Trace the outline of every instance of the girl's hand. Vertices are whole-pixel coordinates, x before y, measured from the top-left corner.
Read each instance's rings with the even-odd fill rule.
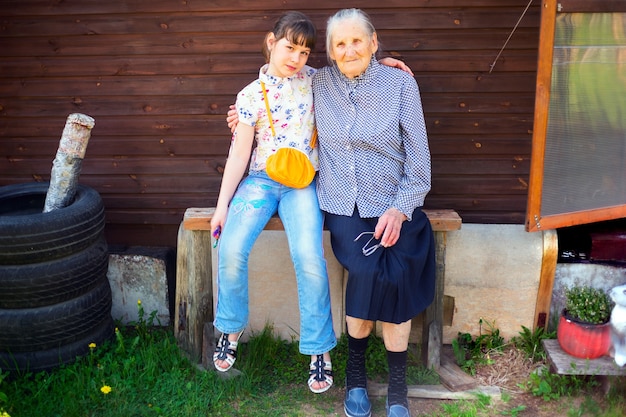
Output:
[[[220,208],[216,208],[211,220],[211,234],[215,240],[219,239],[222,230],[224,226],[226,215],[227,210],[224,210]]]
[[[217,232],[216,231],[216,230],[220,230],[219,234],[220,232],[221,234],[221,229],[223,228],[224,222],[224,217],[218,214],[218,211],[216,210],[212,217],[210,225],[211,225],[211,230],[212,234]]]
[[[404,62],[391,57],[387,57],[380,60],[379,61],[380,64],[400,69],[406,72],[412,76],[414,76],[414,75],[410,68]]]
[[[389,247],[395,245],[399,238],[403,222],[408,218],[396,208],[392,207],[387,210],[379,219],[374,232],[374,237],[380,240],[381,245],[384,247]]]
[[[231,104],[229,107],[229,111],[228,111],[226,120],[229,128],[230,128],[231,132],[231,133],[235,133],[236,127],[238,123],[238,116],[234,105]]]

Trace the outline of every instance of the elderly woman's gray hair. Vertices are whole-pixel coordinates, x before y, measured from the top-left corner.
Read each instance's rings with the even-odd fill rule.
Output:
[[[326,49],[327,59],[330,65],[332,65],[333,61],[330,56],[330,52],[332,47],[332,36],[336,28],[343,22],[349,20],[354,20],[361,24],[370,38],[375,34],[375,29],[370,18],[366,13],[359,9],[353,8],[349,9],[344,9],[340,10],[328,19],[326,30]]]

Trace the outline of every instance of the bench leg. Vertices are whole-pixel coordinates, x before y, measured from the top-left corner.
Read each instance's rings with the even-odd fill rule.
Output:
[[[446,236],[446,232],[434,232],[435,237],[436,275],[435,294],[433,302],[426,310],[423,315],[422,334],[422,362],[424,366],[430,369],[439,370],[441,363],[441,352],[443,333],[443,304],[444,294],[445,272]]]
[[[200,362],[202,358],[203,334],[205,323],[212,325],[213,318],[212,289],[211,244],[210,231],[195,231],[185,230],[181,224],[178,232],[177,251],[176,291],[174,326],[174,333],[180,348],[189,354],[192,361]]]

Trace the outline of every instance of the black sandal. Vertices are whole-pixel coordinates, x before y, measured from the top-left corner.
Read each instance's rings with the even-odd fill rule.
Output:
[[[237,341],[229,341],[228,338],[229,334],[223,333],[218,342],[215,349],[213,356],[213,362],[216,369],[221,372],[225,372],[231,369],[236,359],[238,342],[242,335],[243,331],[238,334]],[[225,369],[217,365],[218,360],[225,361],[228,365]]]
[[[323,355],[324,354],[318,354],[316,360],[310,363],[310,369],[309,374],[308,385],[310,389],[313,393],[322,393],[328,390],[332,386],[333,382],[333,378],[332,365],[331,361],[325,361]],[[319,383],[325,382],[327,385],[321,388],[313,389],[312,384],[317,381]]]

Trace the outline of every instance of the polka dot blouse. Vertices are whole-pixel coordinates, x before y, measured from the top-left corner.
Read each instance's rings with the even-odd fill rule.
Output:
[[[407,72],[381,65],[373,58],[364,74],[354,79],[346,78],[336,66],[320,68],[313,78],[314,102],[318,132],[320,159],[320,174],[318,184],[318,194],[322,210],[339,215],[351,216],[356,206],[362,218],[379,217],[390,207],[397,208],[410,219],[415,208],[423,206],[425,198],[431,187],[431,170],[430,155],[420,95],[416,81]]]

